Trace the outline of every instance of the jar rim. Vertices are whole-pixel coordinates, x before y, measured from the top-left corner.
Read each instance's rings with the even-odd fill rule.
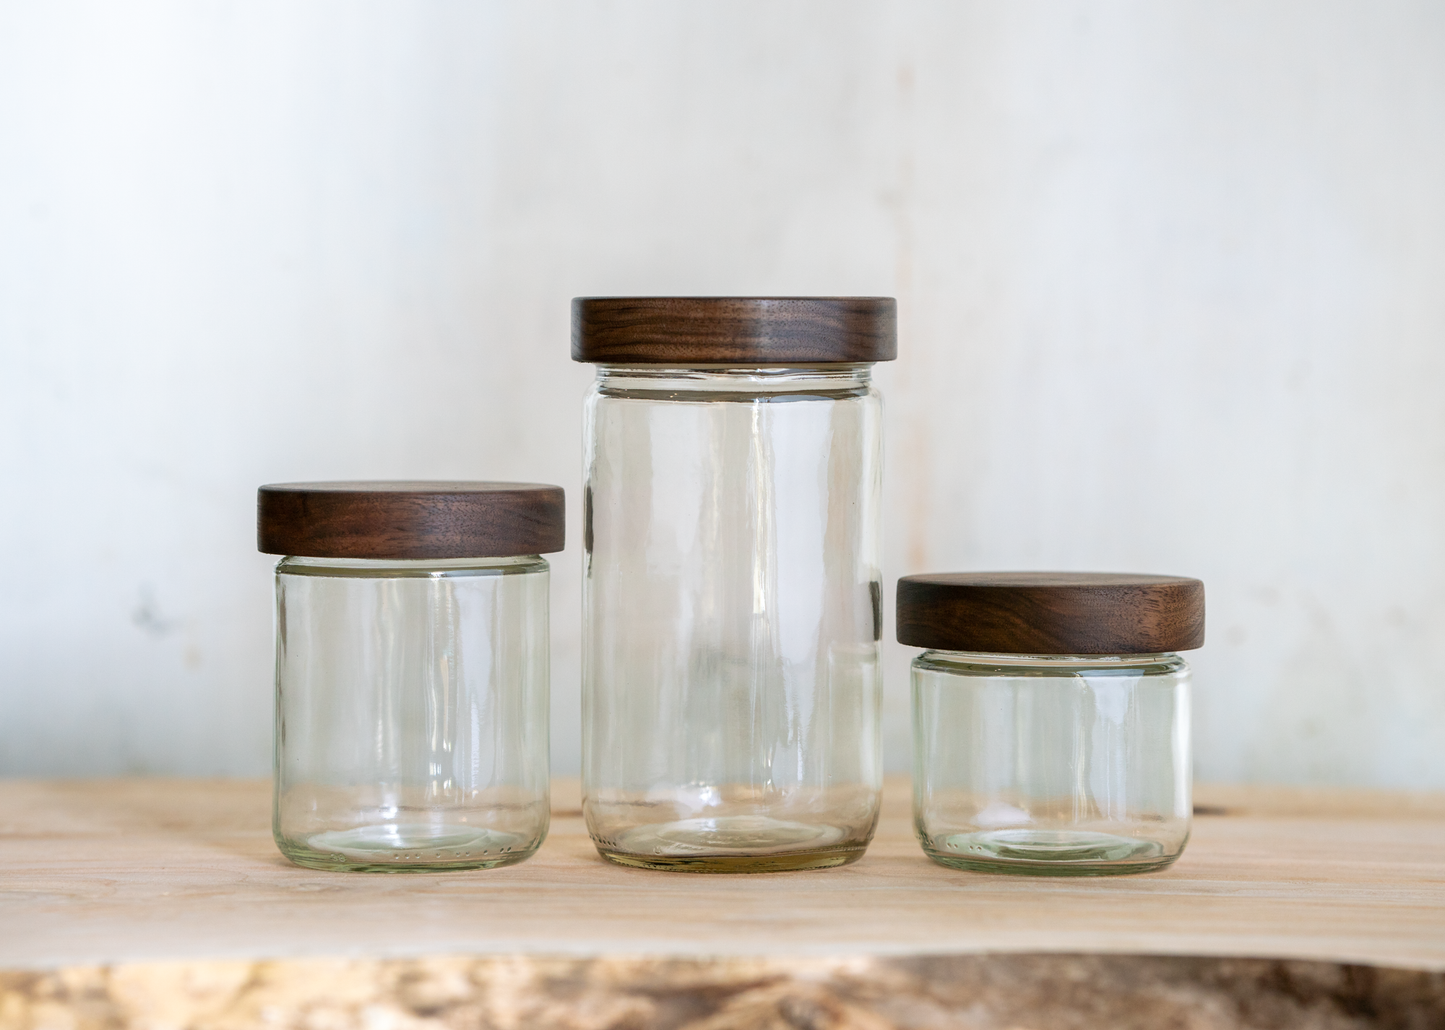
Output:
[[[983,661],[982,663],[1002,662],[1012,664],[1119,663],[1143,663],[1164,660],[1182,660],[1177,652],[1172,651],[1114,654],[1029,654],[960,650],[941,648],[929,648],[920,653],[919,658],[937,655]]]
[[[425,559],[386,559],[330,558],[288,555],[281,558],[275,566],[276,576],[291,575],[303,577],[377,579],[444,578],[522,574],[550,570],[550,564],[539,554],[508,556]]]

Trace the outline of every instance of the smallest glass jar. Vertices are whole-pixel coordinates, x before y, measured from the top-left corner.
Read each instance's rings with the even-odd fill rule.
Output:
[[[1205,592],[1199,580],[1164,576],[1057,573],[919,574],[898,581],[897,636],[900,643],[929,649],[912,661],[915,831],[926,854],[941,865],[984,872],[1082,876],[1157,871],[1175,862],[1189,838],[1192,812],[1189,666],[1174,652],[1203,645]]]
[[[273,832],[277,845],[289,860],[309,868],[361,871],[450,870],[505,865],[526,859],[543,842],[549,825],[549,695],[548,564],[540,555],[564,548],[563,489],[547,485],[480,482],[351,482],[283,484],[261,487],[258,498],[258,549],[283,556],[276,568],[276,675]]]

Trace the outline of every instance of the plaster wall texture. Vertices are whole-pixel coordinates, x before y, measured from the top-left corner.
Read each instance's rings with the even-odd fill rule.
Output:
[[[1445,787],[1445,96],[1445,8],[1428,2],[915,2],[214,3],[0,4],[0,532],[0,773],[45,776],[131,773],[265,775],[271,756],[271,559],[254,552],[254,488],[263,482],[319,478],[491,478],[554,481],[569,489],[570,548],[554,558],[553,754],[557,773],[578,768],[580,401],[592,372],[568,361],[568,298],[588,294],[892,294],[900,299],[902,360],[877,372],[887,405],[885,596],[898,575],[925,570],[1044,568],[1196,574],[1209,587],[1209,643],[1195,655],[1197,776],[1213,780]],[[909,764],[907,650],[892,643],[888,608],[886,755],[891,769]]]

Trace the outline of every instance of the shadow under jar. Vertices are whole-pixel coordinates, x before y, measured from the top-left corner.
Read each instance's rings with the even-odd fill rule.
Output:
[[[930,648],[912,662],[915,831],[926,854],[941,865],[977,871],[1065,876],[1088,876],[1155,871],[1174,863],[1189,840],[1191,812],[1190,668],[1175,652],[1203,646],[1204,592],[1199,580],[1164,576],[1053,573],[923,574],[898,581],[897,639],[907,645]]]
[[[492,867],[522,861],[540,847],[549,826],[549,745],[548,564],[540,555],[564,547],[563,490],[554,486],[501,483],[363,482],[286,484],[261,487],[258,500],[259,549],[284,556],[276,568],[276,702],[273,832],[280,851],[295,864],[317,869],[398,872]]]
[[[881,787],[879,719],[881,404],[870,380],[871,363],[895,357],[895,302],[882,298],[616,298],[573,301],[573,358],[599,364],[585,414],[583,713],[583,808],[590,834],[602,856],[625,865],[694,872],[758,872],[836,866],[860,858],[875,830]]]

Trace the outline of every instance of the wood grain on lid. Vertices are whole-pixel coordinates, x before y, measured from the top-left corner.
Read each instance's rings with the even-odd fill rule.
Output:
[[[575,361],[616,364],[643,364],[685,367],[691,365],[782,365],[828,363],[865,363],[893,360],[896,356],[896,301],[885,297],[656,297],[648,298],[575,298],[572,303],[572,356]]]
[[[1093,573],[1008,572],[932,574],[903,577],[898,583],[896,617],[898,641],[907,645],[936,649],[1009,654],[1064,655],[1142,654],[1195,649],[1204,644],[1204,586],[1198,579],[1172,576]]]
[[[258,549],[265,553],[306,557],[398,560],[512,556],[562,551],[565,535],[564,491],[560,487],[541,484],[497,482],[360,481],[272,484],[258,490]]]

